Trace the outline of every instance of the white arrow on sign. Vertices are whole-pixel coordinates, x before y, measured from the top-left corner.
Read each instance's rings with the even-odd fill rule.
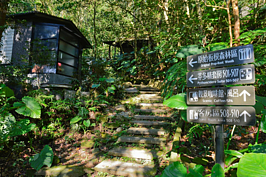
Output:
[[[245,103],[246,101],[246,96],[250,96],[250,93],[245,90],[243,90],[240,94],[241,97],[243,94],[244,100]]]
[[[190,66],[193,67],[195,67],[192,65],[198,62],[196,61],[193,62],[193,58],[192,58],[189,63]]]
[[[246,118],[247,114],[250,118],[251,116],[245,109],[240,115],[240,116],[244,115],[244,122],[247,122]]]
[[[189,79],[189,80],[193,85],[193,80],[197,80],[197,78],[193,78],[193,75],[191,75]]]

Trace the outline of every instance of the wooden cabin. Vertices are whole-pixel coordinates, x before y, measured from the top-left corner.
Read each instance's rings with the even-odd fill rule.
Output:
[[[43,13],[37,12],[29,12],[11,15],[7,16],[7,19],[10,25],[3,33],[1,41],[2,45],[0,47],[0,64],[2,67],[10,65],[20,65],[27,64],[31,66],[28,75],[29,81],[33,86],[67,88],[71,88],[71,81],[74,79],[81,79],[81,61],[83,49],[93,47],[72,21],[61,18]]]
[[[152,43],[148,38],[146,40],[146,38],[144,39],[136,39],[138,40],[132,39],[128,39],[117,41],[105,41],[104,43],[109,45],[109,59],[110,59],[115,56],[121,54],[126,54],[124,53],[130,54],[130,53],[135,51],[135,46],[136,48],[137,46],[137,50],[136,51],[140,51],[140,49],[146,46],[148,46],[151,48],[153,48],[154,47]]]

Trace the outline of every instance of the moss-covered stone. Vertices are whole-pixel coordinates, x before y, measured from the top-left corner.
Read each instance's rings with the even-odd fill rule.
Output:
[[[90,139],[92,140],[83,140],[81,143],[81,148],[86,149],[94,147],[95,142],[93,141],[95,140]]]
[[[170,158],[170,162],[172,162],[181,161],[180,156],[179,154],[175,152],[171,152]]]
[[[106,123],[104,126],[108,128],[118,128],[120,125],[120,123]]]
[[[60,177],[76,177],[81,176],[85,174],[84,169],[83,167],[70,165],[68,166],[57,166],[50,168],[46,168],[42,169],[35,173],[35,175],[39,176],[39,175],[43,176]]]

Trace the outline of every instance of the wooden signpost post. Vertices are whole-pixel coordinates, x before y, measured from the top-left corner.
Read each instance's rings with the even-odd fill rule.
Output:
[[[239,65],[241,64],[250,63],[254,62],[254,50],[252,45],[241,46],[197,55],[188,56],[187,61],[187,68],[189,72],[187,74],[187,87],[203,87],[210,86],[206,88],[196,88],[187,90],[187,105],[198,105],[195,107],[188,107],[187,112],[187,118],[188,122],[216,124],[214,137],[215,145],[215,162],[220,164],[224,169],[224,148],[223,125],[231,125],[250,126],[256,123],[255,110],[253,107],[246,105],[255,105],[255,90],[254,86],[246,86],[220,87],[222,86],[240,84],[251,84],[255,82],[255,69],[254,65]],[[221,86],[219,87],[209,87],[211,86]],[[236,106],[228,106],[230,105],[238,105]],[[239,66],[230,66],[232,65],[237,65]],[[199,71],[192,71],[194,70],[201,70]]]

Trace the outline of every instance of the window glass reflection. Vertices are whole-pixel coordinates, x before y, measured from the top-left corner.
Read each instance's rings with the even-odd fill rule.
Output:
[[[57,39],[48,39],[44,40],[35,40],[33,43],[33,50],[47,50],[47,49],[51,50],[55,50],[57,47]]]
[[[59,58],[58,56],[59,60],[59,61],[72,66],[77,67],[77,62],[78,64],[77,58],[74,57],[69,55],[62,52],[59,52]]]
[[[60,39],[64,39],[62,40],[66,41],[71,44],[77,47],[78,47],[78,38],[72,35],[68,32],[67,31],[62,29],[60,33]]]
[[[35,27],[34,38],[37,39],[43,39],[52,38],[56,38],[58,34],[58,27],[56,26],[48,26],[44,24],[45,25],[40,25],[36,24]]]
[[[73,76],[74,74],[77,70],[74,68],[66,65],[62,63],[58,62],[57,65],[57,70],[59,74],[68,75],[69,76]]]
[[[74,47],[71,45],[61,40],[60,39],[59,49],[67,53],[75,56],[78,57],[78,49],[75,47]]]
[[[32,56],[32,62],[35,63],[31,71],[33,73],[56,73],[56,52],[54,51],[45,51],[45,53],[37,52],[33,53]],[[38,60],[41,58],[42,58],[42,60]]]

